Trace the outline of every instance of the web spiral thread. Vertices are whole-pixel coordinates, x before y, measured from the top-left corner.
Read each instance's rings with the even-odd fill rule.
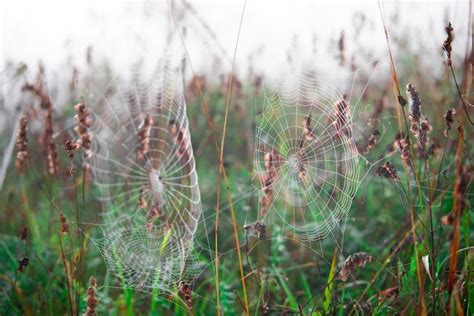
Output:
[[[109,272],[119,277],[127,286],[144,291],[154,291],[175,292],[182,284],[191,285],[199,273],[201,268],[193,254],[194,236],[202,211],[200,193],[187,117],[179,64],[173,64],[169,59],[161,62],[149,81],[143,81],[139,63],[133,68],[131,81],[124,86],[114,78],[94,104],[92,155],[90,163],[94,180],[99,189],[104,212],[103,238],[96,242],[104,258]]]
[[[269,222],[272,217],[299,240],[315,240],[325,238],[347,214],[360,183],[359,164],[359,154],[353,136],[351,110],[349,104],[342,95],[312,74],[303,73],[296,78],[292,78],[277,87],[266,87],[265,92],[265,109],[257,118],[254,170],[255,184],[259,190],[259,219]]]

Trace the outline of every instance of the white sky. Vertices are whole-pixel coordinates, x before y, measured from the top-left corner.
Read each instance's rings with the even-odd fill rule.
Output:
[[[86,49],[91,44],[96,58],[106,57],[116,69],[126,69],[138,58],[158,59],[164,48],[165,38],[170,26],[169,8],[167,1],[14,1],[0,3],[0,60],[3,65],[6,60],[22,61],[34,66],[40,59],[50,68],[58,68],[65,64],[68,58],[75,64],[83,63]],[[325,63],[328,56],[333,56],[334,52],[328,51],[329,40],[337,38],[343,28],[347,34],[349,51],[353,14],[357,12],[364,12],[370,22],[370,27],[361,37],[377,56],[386,50],[377,1],[264,1],[248,0],[240,39],[237,62],[245,66],[250,55],[254,55],[255,64],[263,71],[271,73],[285,60],[288,49],[296,42],[297,49],[303,57],[311,54],[313,39],[316,35],[318,54]],[[184,22],[187,26],[187,46],[197,71],[210,70],[216,55],[224,60],[224,66],[230,68],[241,13],[244,1],[189,1],[216,35],[217,41],[213,40],[192,15]],[[455,22],[456,31],[464,35],[467,22],[468,1],[448,1],[384,2],[387,16],[391,16],[399,7],[402,26],[413,26],[413,45],[417,45],[417,36],[425,36],[424,45],[433,45],[438,51],[444,37],[443,25],[446,17]],[[224,57],[221,46],[226,53]]]

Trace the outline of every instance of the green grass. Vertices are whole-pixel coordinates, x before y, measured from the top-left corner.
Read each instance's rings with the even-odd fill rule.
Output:
[[[416,58],[405,57],[397,64],[400,83],[416,82],[423,105],[423,113],[434,127],[429,140],[438,142],[443,150],[430,156],[426,165],[421,158],[414,159],[413,171],[429,188],[418,185],[406,186],[405,170],[398,151],[386,159],[394,164],[402,180],[397,182],[376,176],[372,169],[355,195],[343,233],[336,228],[334,235],[321,241],[297,243],[282,232],[278,225],[267,227],[267,241],[245,236],[243,225],[250,222],[258,210],[258,201],[252,183],[252,157],[247,148],[254,148],[255,113],[260,113],[263,100],[261,95],[255,97],[251,81],[244,82],[243,96],[233,96],[231,100],[224,157],[230,192],[234,202],[251,315],[282,313],[324,315],[370,314],[374,315],[417,314],[422,312],[421,299],[425,302],[427,312],[437,314],[474,314],[472,227],[473,219],[471,185],[467,187],[466,206],[460,219],[457,267],[450,267],[452,226],[441,225],[441,218],[452,211],[456,198],[453,193],[455,183],[459,176],[456,172],[457,129],[464,114],[460,107],[448,141],[443,135],[445,127],[443,115],[446,110],[459,102],[450,77],[438,80],[412,71]],[[11,162],[0,197],[0,289],[0,314],[61,315],[71,313],[67,298],[66,275],[61,258],[58,215],[53,203],[72,221],[75,217],[76,201],[81,221],[99,223],[101,207],[96,198],[101,195],[92,183],[87,184],[85,198],[76,200],[71,178],[68,174],[69,164],[59,138],[56,143],[60,160],[60,175],[52,177],[47,174],[47,161],[39,140],[40,133],[31,131],[28,136],[32,159],[24,175],[19,175]],[[78,313],[84,313],[87,281],[92,274],[98,279],[99,314],[135,315],[184,315],[188,312],[181,299],[157,290],[145,293],[128,288],[117,277],[107,274],[100,251],[87,240],[82,259],[84,266],[73,285]],[[196,242],[214,250],[214,219],[219,159],[209,138],[208,123],[200,109],[200,99],[188,103],[188,113],[204,210],[202,218],[207,224],[207,236],[201,221]],[[218,240],[221,253],[219,270],[220,305],[224,315],[241,315],[244,310],[243,292],[229,206],[222,194]],[[192,299],[193,313],[211,315],[217,314],[215,275],[210,254],[205,249],[198,255],[205,267],[194,285]],[[366,125],[380,96],[380,86],[392,84],[389,71],[380,80],[382,84],[369,86],[366,97],[362,100],[356,122],[363,131],[355,140],[362,146],[374,127]],[[384,153],[398,131],[394,96],[389,93],[387,106],[383,109],[381,123],[385,129],[385,137],[367,156],[373,162]],[[217,86],[210,86],[204,92],[219,140],[223,121],[226,97]],[[358,269],[345,282],[334,278],[347,256],[362,251],[370,253],[376,260]],[[82,237],[72,225],[70,234],[61,238],[68,264],[73,264]],[[465,135],[460,162],[472,170],[473,127],[464,122]],[[72,117],[71,105],[62,113],[55,113],[54,119],[59,127]],[[432,268],[435,263],[434,284],[430,279],[420,259],[426,254]],[[31,260],[23,273],[17,272],[18,260],[26,256]],[[88,225],[86,237],[100,238],[100,229]],[[456,268],[454,290],[448,293],[449,272]],[[82,189],[80,159],[76,157],[78,190]],[[29,234],[25,242],[18,239],[20,230],[26,225]],[[427,196],[430,191],[432,199],[432,233]],[[411,233],[410,207],[414,216],[415,234]],[[158,250],[161,254],[167,245],[169,234]],[[360,163],[360,173],[365,174],[367,167]],[[8,135],[1,135],[1,144],[6,143]],[[122,271],[118,259],[116,271]],[[70,105],[78,101],[71,96]],[[427,165],[431,181],[427,181]],[[442,158],[444,146],[448,149]],[[238,110],[237,104],[246,111]]]

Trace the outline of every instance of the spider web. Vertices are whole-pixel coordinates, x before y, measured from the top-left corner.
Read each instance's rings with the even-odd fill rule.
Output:
[[[191,286],[202,269],[194,251],[194,237],[202,211],[200,194],[187,117],[179,64],[169,59],[163,59],[148,81],[143,80],[140,62],[133,67],[130,81],[123,85],[118,78],[110,78],[95,101],[85,102],[93,105],[92,156],[89,162],[95,183],[99,189],[99,198],[103,207],[102,238],[94,241],[103,256],[109,273],[118,276],[126,286],[142,291],[155,293],[159,291],[174,293],[184,284]],[[88,95],[93,99],[96,93],[92,92]]]
[[[259,208],[258,220],[281,225],[283,233],[290,232],[296,240],[319,240],[328,236],[336,226],[342,223],[351,207],[352,201],[365,175],[361,171],[361,162],[365,160],[370,169],[373,165],[360,154],[356,142],[353,127],[353,115],[361,99],[351,100],[356,80],[357,72],[338,78],[321,77],[309,72],[301,72],[293,70],[279,85],[265,83],[264,96],[264,109],[256,120],[254,171],[254,187],[258,190]],[[335,87],[347,78],[353,79],[349,86],[350,95],[343,95]],[[369,70],[371,74],[362,92],[366,89],[375,71],[375,67]]]

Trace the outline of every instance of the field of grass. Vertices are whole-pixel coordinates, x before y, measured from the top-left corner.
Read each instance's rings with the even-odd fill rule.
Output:
[[[344,196],[344,189],[335,183],[328,199],[342,198],[349,202],[347,214],[336,220],[329,234],[300,241],[288,227],[289,223],[311,224],[312,219],[300,219],[293,210],[293,220],[283,221],[276,215],[291,210],[277,198],[270,209],[262,211],[265,194],[255,173],[260,141],[257,126],[282,120],[281,113],[269,118],[265,116],[264,104],[269,105],[266,75],[251,73],[245,78],[226,72],[218,79],[210,73],[194,74],[190,60],[183,63],[189,73],[184,84],[187,116],[202,208],[187,258],[193,258],[194,262],[182,264],[182,269],[169,285],[156,276],[161,265],[153,266],[152,281],[137,270],[146,262],[132,261],[132,272],[123,267],[131,262],[119,247],[104,246],[102,240],[108,217],[118,218],[132,209],[123,207],[118,192],[130,192],[128,179],[114,184],[117,190],[110,204],[101,203],[104,193],[95,173],[99,168],[94,156],[98,153],[94,129],[104,105],[96,101],[104,97],[111,101],[123,89],[106,85],[114,73],[106,62],[95,62],[92,51],[88,51],[84,68],[68,66],[61,70],[66,82],[48,79],[48,69],[21,64],[7,64],[2,74],[2,104],[13,97],[18,110],[6,112],[8,128],[0,136],[5,176],[0,183],[0,315],[188,315],[367,315],[445,315],[474,315],[473,193],[472,187],[473,163],[474,51],[470,40],[454,47],[467,47],[466,51],[455,51],[450,44],[465,37],[456,34],[456,25],[452,31],[448,25],[435,25],[440,29],[446,28],[444,37],[433,39],[439,42],[439,52],[427,62],[422,53],[405,44],[410,30],[391,37],[391,30],[400,27],[387,23],[388,54],[377,59],[370,56],[370,48],[359,49],[347,57],[346,46],[359,47],[342,36],[336,49],[337,74],[315,74],[336,77],[344,73],[350,84],[339,87],[346,96],[352,121],[340,123],[342,109],[333,102],[325,104],[336,122],[323,122],[330,126],[340,124],[350,129],[357,156],[356,170],[339,169],[344,159],[325,166],[344,176],[358,174],[356,195]],[[162,225],[168,227],[149,253],[150,260],[178,260],[171,235],[174,217]],[[140,92],[141,86],[137,84],[121,105],[126,108]],[[323,131],[297,119],[299,124],[317,135]],[[283,145],[279,144],[277,155],[288,156]],[[144,236],[137,247],[151,247]],[[116,144],[111,134],[107,142],[112,151]],[[312,190],[329,190],[324,182],[317,188],[316,183]],[[316,71],[310,63],[304,73]],[[309,207],[306,214],[315,214],[317,209]],[[277,142],[290,141],[285,134]],[[147,136],[129,135],[134,140]],[[309,90],[317,90],[316,83]]]

